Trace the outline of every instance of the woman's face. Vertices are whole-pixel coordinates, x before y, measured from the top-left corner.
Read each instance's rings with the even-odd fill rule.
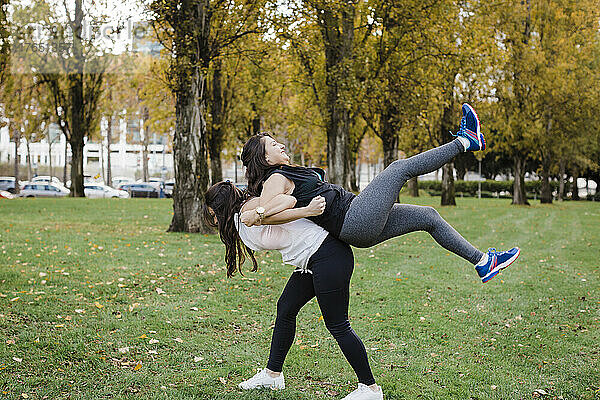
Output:
[[[284,144],[278,142],[274,139],[270,137],[266,136],[262,140],[265,146],[265,157],[268,164],[270,165],[289,164],[290,160],[289,156],[284,152],[285,146]]]

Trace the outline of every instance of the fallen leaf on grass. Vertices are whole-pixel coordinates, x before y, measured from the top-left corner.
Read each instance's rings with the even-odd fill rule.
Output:
[[[142,364],[143,363],[139,362],[135,365],[134,370],[135,371],[136,371],[142,368]]]
[[[150,344],[154,344],[159,343],[159,340],[155,339],[150,339],[148,343]]]
[[[22,358],[14,357],[12,357],[13,360],[20,363],[21,361],[22,363]]]
[[[95,302],[94,305],[99,309],[103,308],[104,306],[99,303],[100,302]]]
[[[173,340],[179,343],[183,343],[183,340],[182,339],[178,337],[179,338],[176,338]]]
[[[156,288],[156,292],[160,295],[160,294],[164,294],[165,293],[164,290],[163,290],[160,288]]]
[[[195,356],[194,358],[194,362],[198,362],[204,360],[204,358],[200,356]]]
[[[143,334],[137,338],[143,338],[141,339],[146,338],[147,338],[147,335],[146,334]]]
[[[223,377],[219,377],[219,381],[225,385],[226,383],[226,379]]]
[[[123,348],[119,348],[118,351],[121,353],[125,353],[129,352],[129,347],[121,347]]]

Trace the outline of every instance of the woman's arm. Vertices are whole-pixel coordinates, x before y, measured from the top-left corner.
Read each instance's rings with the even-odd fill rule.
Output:
[[[303,218],[320,215],[324,212],[326,205],[325,199],[321,196],[317,196],[311,200],[308,206],[298,208],[286,209],[282,211],[264,218],[262,222],[263,225],[275,225],[282,224]],[[252,220],[256,214],[255,210],[253,209],[242,213],[242,220],[247,226],[260,225],[260,221],[256,221],[251,225],[246,224],[244,221],[244,214],[251,213],[247,215],[247,220]]]
[[[266,204],[264,206],[265,211],[264,216],[267,217],[271,216],[285,210],[293,208],[296,204],[296,200],[293,196],[282,194],[278,194]],[[240,218],[243,223],[248,226],[259,225],[259,217],[255,210],[259,205],[259,198],[255,196],[242,205]]]

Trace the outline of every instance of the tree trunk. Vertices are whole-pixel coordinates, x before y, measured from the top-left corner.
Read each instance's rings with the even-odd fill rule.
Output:
[[[540,200],[541,204],[551,204],[552,202],[552,191],[549,180],[549,175],[543,166],[541,176],[542,178],[541,183],[541,187]]]
[[[251,123],[251,129],[252,135],[258,134],[261,130],[261,123],[260,116],[258,113],[257,108],[255,103],[252,103],[253,117]]]
[[[111,154],[112,132],[112,123],[113,117],[111,114],[108,118],[107,131],[107,155],[106,162],[107,160],[106,167],[106,184],[112,187],[112,177],[111,158]]]
[[[64,159],[63,178],[63,182],[66,186],[67,180],[67,175],[68,165],[67,161],[68,153],[68,141],[65,134],[65,144]]]
[[[348,155],[349,169],[349,177],[350,181],[349,183],[351,191],[357,193],[361,190],[360,189],[357,182],[357,170],[356,166],[357,158],[357,152],[353,151]]]
[[[148,128],[146,127],[146,123],[149,119],[149,111],[147,107],[144,107],[142,111],[142,121],[141,121],[143,129],[142,146],[142,173],[144,182],[148,182],[149,177],[148,164],[148,151],[150,132]]]
[[[541,165],[542,169],[541,174],[542,179],[541,183],[541,187],[540,200],[541,204],[551,204],[553,199],[552,198],[552,190],[550,186],[549,177],[550,171],[550,163],[551,153],[548,149],[548,145],[542,142],[541,151]],[[548,109],[546,112],[546,136],[550,138],[552,126],[552,119],[550,115],[550,111]]]
[[[558,199],[559,201],[563,201],[565,197],[566,188],[565,187],[565,160],[561,159],[559,163],[559,182]]]
[[[520,155],[516,155],[513,159],[513,171],[514,177],[513,196],[512,205],[530,205],[526,197],[525,184],[524,177],[525,173],[524,169],[525,165],[525,161],[524,157]]]
[[[358,190],[360,193],[360,186],[362,178],[362,173],[363,163],[357,153],[357,164],[358,162],[357,171],[357,175],[356,173],[357,179],[357,184]]]
[[[541,187],[540,200],[541,204],[552,204],[552,191],[549,180],[549,175],[550,161],[548,155],[543,153],[542,156],[541,183]]]
[[[186,80],[190,82],[176,93],[176,125],[173,145],[175,173],[175,185],[173,195],[173,204],[174,214],[168,231],[175,232],[198,232],[207,233],[213,231],[202,221],[202,207],[204,200],[204,194],[208,187],[209,175],[208,177],[206,125],[204,117],[205,109],[205,90],[206,78],[198,67],[194,67],[190,78],[185,70],[179,78],[182,82]]]
[[[394,161],[398,159],[398,131],[393,121],[394,116],[397,114],[395,108],[388,103],[385,108],[385,110],[380,117],[380,138],[382,142],[384,168],[386,168]]]
[[[465,160],[463,157],[469,154],[465,153],[461,153],[455,158],[454,162],[454,166],[456,171],[457,179],[458,180],[464,181],[466,175],[467,169]]]
[[[30,149],[30,144],[28,139],[26,139],[26,147],[27,153],[26,160],[27,158],[28,176],[28,181],[31,181],[32,177],[32,165]]]
[[[326,91],[326,120],[328,167],[328,177],[330,182],[341,185],[348,189],[348,168],[349,164],[346,159],[348,155],[347,147],[349,142],[350,112],[344,98],[343,80],[350,76],[352,69],[350,64],[352,60],[354,33],[354,27],[355,5],[350,2],[343,2],[338,10],[316,7],[316,11],[321,15],[318,19],[325,49]]]
[[[49,137],[48,138],[49,161],[49,172],[50,180],[52,181],[53,174],[52,157],[52,152],[51,154],[52,147],[52,143]]]
[[[148,182],[149,178],[148,161],[148,143],[149,141],[147,136],[147,132],[143,132],[145,134],[142,146],[142,173],[144,182]]]
[[[578,175],[577,173],[573,173],[573,184],[571,192],[572,192],[572,197],[571,195],[572,200],[576,201],[580,200],[578,192],[578,184],[577,186]]]
[[[441,205],[443,206],[456,205],[455,197],[454,182],[453,172],[454,170],[453,163],[449,162],[442,167],[442,182],[441,189],[442,187],[441,200]]]
[[[84,90],[83,78],[84,62],[82,35],[82,29],[83,13],[82,0],[75,0],[75,13],[73,21],[71,21],[72,36],[73,44],[72,49],[73,55],[72,59],[73,71],[67,75],[69,86],[69,120],[70,125],[69,130],[70,135],[69,140],[73,156],[71,162],[71,197],[85,197],[84,189],[83,168],[83,156],[84,138],[86,134],[84,98],[83,100]]]
[[[456,75],[455,73],[449,81],[449,87],[447,95],[449,101],[444,107],[441,120],[439,137],[442,143],[447,143],[454,139],[449,132],[453,126],[454,97],[453,92],[454,82]],[[456,205],[454,183],[454,169],[453,162],[450,162],[442,167],[441,204],[443,206]]]
[[[13,123],[11,123],[10,127],[13,131],[13,137],[15,142],[14,161],[14,167],[15,189],[15,193],[19,193],[20,191],[19,181],[20,177],[19,168],[19,159],[18,150],[21,138],[20,134],[20,130],[14,128]]]
[[[208,138],[208,144],[211,166],[211,185],[223,180],[221,156],[223,146],[224,134],[223,124],[224,118],[224,109],[222,83],[222,63],[220,58],[213,60],[213,70],[210,101],[211,121]]]
[[[419,197],[418,178],[419,177],[416,177],[409,179],[408,182],[409,195],[413,197]]]
[[[84,186],[83,171],[83,158],[84,149],[83,138],[80,140],[74,142],[72,141],[70,142],[72,154],[71,167],[71,186],[70,188],[72,197],[85,197],[83,190]]]

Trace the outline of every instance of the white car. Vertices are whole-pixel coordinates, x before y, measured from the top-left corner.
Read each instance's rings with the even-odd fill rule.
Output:
[[[38,182],[43,183],[47,183],[51,182],[54,184],[61,185],[59,186],[64,186],[60,180],[57,177],[53,176],[54,177],[46,176],[36,176],[31,179],[32,184],[33,183]]]
[[[113,177],[112,180],[112,187],[117,188],[119,187],[119,185],[127,183],[133,183],[135,182],[134,179],[128,177],[124,177],[120,176],[122,177]]]
[[[84,192],[86,197],[91,198],[128,198],[130,197],[128,192],[121,190],[117,190],[109,186],[103,184],[95,183],[86,183],[84,186]]]
[[[63,186],[52,183],[42,182],[34,182],[28,183],[21,189],[20,194],[21,197],[64,197],[69,195],[70,191]]]

